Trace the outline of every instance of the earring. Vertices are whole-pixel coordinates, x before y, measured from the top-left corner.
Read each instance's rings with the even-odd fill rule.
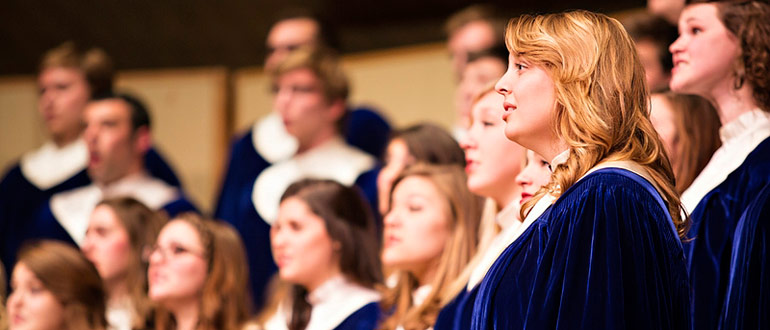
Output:
[[[734,89],[737,90],[741,88],[744,84],[745,80],[745,77],[743,73],[737,73],[736,76],[736,78],[734,82]]]

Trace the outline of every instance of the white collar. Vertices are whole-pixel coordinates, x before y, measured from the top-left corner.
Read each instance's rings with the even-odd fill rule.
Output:
[[[286,160],[295,155],[298,149],[298,140],[287,132],[280,116],[274,110],[271,113],[256,122],[252,128],[252,143],[257,153],[269,163],[274,163]]]
[[[157,210],[178,198],[180,194],[178,189],[158,179],[151,177],[144,172],[126,177],[108,186],[100,186],[95,183],[82,187],[53,195],[50,201],[50,208],[55,218],[69,234],[78,245],[82,243],[91,213],[97,204],[103,199],[116,197],[127,196],[135,198],[152,209]]]
[[[371,156],[346,144],[342,138],[338,136],[306,152],[296,155],[290,159],[272,165],[261,172],[254,184],[252,192],[252,201],[257,212],[267,223],[271,224],[277,216],[281,196],[291,183],[303,178],[322,178],[335,180],[347,186],[352,186],[360,174],[372,168],[375,164],[375,159]]]
[[[714,154],[708,163],[686,191],[682,194],[681,201],[687,212],[692,213],[703,197],[726,179],[728,175],[737,169],[760,143],[770,136],[770,113],[756,109],[741,115],[729,123],[720,128],[720,134],[723,144]]]
[[[110,330],[131,330],[135,315],[129,299],[118,304],[106,305],[106,317]]]
[[[88,151],[87,146],[83,139],[78,139],[60,148],[51,141],[46,142],[38,149],[27,153],[22,156],[20,162],[20,168],[22,173],[27,180],[41,190],[47,190],[65,181],[86,168],[88,161]]]
[[[549,169],[550,169],[552,173],[553,171],[557,166],[562,164],[566,162],[568,159],[570,155],[570,149],[567,149],[554,157],[549,164]]]
[[[521,197],[515,199],[498,212],[495,218],[495,222],[502,228],[504,229],[513,225],[520,223],[519,218],[520,207],[520,203]]]
[[[426,284],[419,287],[412,292],[412,305],[414,306],[418,306],[424,303],[427,298],[433,289],[431,284]]]
[[[332,330],[347,319],[351,315],[366,305],[380,300],[380,295],[376,290],[363,287],[346,279],[341,274],[328,280],[308,295],[308,302],[313,306],[309,323],[304,330]],[[265,330],[287,329],[287,324],[291,317],[291,309],[285,307],[288,301],[281,304],[276,312],[265,324]]]

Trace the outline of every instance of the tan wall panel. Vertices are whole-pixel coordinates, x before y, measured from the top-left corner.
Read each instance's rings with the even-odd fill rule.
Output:
[[[23,153],[39,146],[44,142],[45,138],[41,119],[37,111],[37,89],[35,79],[30,76],[0,78],[0,171],[3,171],[16,162]]]
[[[223,69],[189,69],[187,70],[170,70],[135,72],[123,72],[118,77],[117,88],[129,91],[139,96],[147,103],[152,115],[154,140],[155,145],[176,170],[191,198],[205,211],[211,211],[214,195],[218,189],[221,167],[224,161],[225,140],[224,123],[225,117],[227,72]]]
[[[430,44],[347,56],[342,59],[350,79],[352,88],[351,103],[374,106],[382,111],[395,126],[402,126],[424,121],[435,122],[447,128],[451,127],[454,121],[455,108],[453,99],[455,84],[451,69],[451,65],[444,44]],[[235,101],[234,125],[236,132],[240,132],[251,125],[255,120],[268,112],[271,105],[271,96],[269,92],[269,78],[256,68],[247,68],[236,71],[233,78]]]

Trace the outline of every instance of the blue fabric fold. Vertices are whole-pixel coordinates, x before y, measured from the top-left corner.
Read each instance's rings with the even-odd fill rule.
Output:
[[[660,196],[651,184],[636,174],[617,168],[604,168],[591,173],[571,187],[515,241],[508,247],[493,265],[480,285],[478,296],[474,302],[471,329],[689,329],[689,287],[680,239],[673,228],[670,216]]]
[[[770,137],[761,143],[751,152],[740,166],[728,175],[726,179],[703,197],[691,214],[692,225],[687,235],[689,240],[684,246],[692,289],[692,302],[691,317],[695,329],[745,329],[756,328],[748,325],[767,318],[770,295],[767,279],[770,275],[767,266],[769,256],[761,244],[766,244],[768,238],[761,236],[768,220],[768,200],[765,192],[770,184]],[[770,328],[770,324],[765,321],[764,328]],[[731,295],[728,299],[728,290],[731,286]],[[764,278],[755,277],[764,274]],[[763,301],[765,308],[761,309]]]

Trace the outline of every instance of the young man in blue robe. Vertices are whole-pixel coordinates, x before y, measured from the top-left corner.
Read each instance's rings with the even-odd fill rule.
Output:
[[[243,143],[236,143],[227,180],[217,211],[217,217],[234,225],[241,235],[246,246],[250,269],[250,277],[253,297],[258,307],[263,303],[266,285],[276,269],[271,253],[269,240],[270,224],[276,215],[280,198],[287,186],[296,180],[307,177],[334,179],[346,185],[358,185],[366,195],[376,198],[376,180],[366,180],[377,164],[374,157],[347,143],[341,135],[349,112],[347,108],[348,82],[340,67],[338,59],[330,51],[320,48],[301,48],[292,52],[273,69],[274,101],[275,113],[273,119],[265,119],[256,126],[264,125],[265,120],[276,120],[288,136],[293,145],[289,153],[277,158],[263,157],[264,153],[257,153],[260,145],[273,148],[286,141],[281,138],[281,133],[273,135],[262,135],[261,129]],[[247,159],[253,166],[245,169],[237,160]],[[241,174],[241,178],[230,177],[235,173]],[[227,186],[228,182],[239,186]],[[276,151],[286,152],[285,148]]]
[[[47,52],[42,59],[38,76],[38,86],[39,90],[38,109],[44,122],[48,140],[39,148],[25,153],[18,162],[10,167],[0,181],[0,257],[9,271],[12,267],[9,260],[15,258],[15,249],[8,245],[15,245],[14,232],[7,228],[14,222],[28,222],[34,211],[54,194],[90,184],[91,180],[87,175],[88,153],[86,143],[82,138],[83,128],[82,111],[91,97],[111,93],[114,75],[111,60],[100,48],[81,52],[70,41]],[[145,166],[150,174],[175,186],[180,186],[178,178],[159,154],[152,147],[145,156]]]
[[[84,237],[92,210],[102,199],[123,196],[133,197],[155,210],[163,210],[172,216],[185,211],[196,211],[195,207],[186,198],[179,188],[149,175],[145,166],[144,158],[151,145],[150,118],[146,108],[135,98],[125,95],[106,95],[96,98],[87,104],[83,113],[85,128],[83,138],[87,146],[88,164],[87,172],[91,182],[87,185],[54,194],[49,201],[40,205],[31,218],[24,221],[9,222],[6,229],[13,235],[6,237],[5,247],[11,266],[14,261],[13,257],[24,242],[31,239],[55,239],[80,245]]]

